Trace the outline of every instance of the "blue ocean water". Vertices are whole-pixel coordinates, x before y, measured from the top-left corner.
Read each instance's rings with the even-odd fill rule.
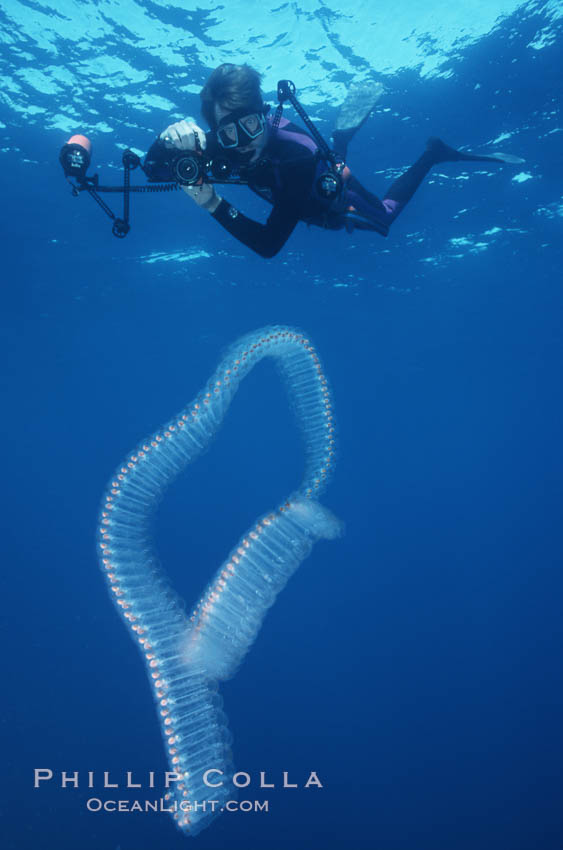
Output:
[[[508,0],[418,6],[408,0],[377,10],[368,2],[230,3],[101,2],[5,0],[2,4],[2,164],[5,190],[3,343],[5,684],[2,846],[10,850],[143,850],[179,848],[192,841],[202,848],[365,848],[435,850],[555,850],[562,846],[561,625],[561,354],[562,320],[561,3]],[[151,799],[147,776],[167,769],[144,666],[111,605],[97,564],[95,530],[100,497],[118,461],[198,392],[231,342],[243,333],[273,322],[304,328],[316,344],[333,388],[339,432],[339,466],[324,501],[347,525],[341,541],[320,543],[278,598],[239,674],[221,688],[233,736],[235,766],[253,777],[239,799],[269,799],[269,812],[226,813],[194,840],[180,835],[167,814],[88,812],[88,799]],[[112,237],[110,222],[87,197],[72,198],[56,157],[71,132],[86,132],[94,142],[94,166],[104,182],[118,182],[123,148],[143,152],[170,121],[198,114],[198,92],[210,71],[223,61],[248,62],[263,73],[265,94],[273,104],[277,79],[292,78],[305,106],[327,137],[350,80],[376,75],[387,91],[348,152],[353,170],[377,195],[419,155],[429,134],[480,152],[497,148],[525,158],[522,166],[445,164],[435,168],[385,240],[376,235],[331,233],[300,225],[283,251],[269,262],[255,256],[180,194],[133,197],[131,233],[122,242]],[[167,492],[154,531],[164,567],[189,607],[240,534],[298,484],[303,462],[299,436],[272,367],[264,363],[247,378],[213,447]],[[224,193],[247,213],[263,220],[267,208],[241,189]],[[283,773],[300,786],[316,770],[324,788],[282,789]],[[123,787],[129,770],[142,790],[103,789],[103,772]],[[61,788],[61,771],[79,772],[79,788]],[[53,779],[34,790],[34,769],[52,769]],[[259,789],[260,771],[276,789]]]

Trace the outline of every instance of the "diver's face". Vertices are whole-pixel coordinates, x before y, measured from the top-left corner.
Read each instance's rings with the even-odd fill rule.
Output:
[[[248,162],[254,162],[258,160],[267,143],[267,133],[266,131],[246,145],[242,146],[236,148],[236,151],[243,154],[253,151],[253,155]],[[229,115],[232,110],[215,102],[214,109],[215,120],[217,124],[224,118]]]

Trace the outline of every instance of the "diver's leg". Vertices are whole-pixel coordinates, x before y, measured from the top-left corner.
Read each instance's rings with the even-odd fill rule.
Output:
[[[432,138],[427,141],[426,151],[407,171],[392,184],[382,201],[363,187],[355,177],[350,176],[345,183],[346,188],[343,197],[345,207],[336,218],[336,227],[344,226],[349,230],[354,228],[375,230],[386,237],[393,221],[412,197],[432,167],[436,163],[452,161],[520,163],[524,160],[509,154],[493,153],[486,155],[475,155],[451,148],[439,139]]]
[[[346,158],[347,148],[353,136],[365,122],[373,110],[376,104],[384,92],[384,87],[380,83],[368,82],[359,82],[351,84],[344,102],[341,106],[337,117],[335,129],[332,135],[335,152],[344,159]]]
[[[447,145],[441,140],[437,138],[430,138],[427,143],[427,148],[420,158],[402,175],[392,184],[386,194],[383,203],[387,200],[396,205],[395,217],[406,203],[411,199],[433,165],[443,162],[491,162],[516,164],[524,161],[519,158],[507,154],[495,153],[487,155],[476,155],[457,150]]]

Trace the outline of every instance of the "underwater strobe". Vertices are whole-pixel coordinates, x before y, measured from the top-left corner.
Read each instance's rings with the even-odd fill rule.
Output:
[[[112,232],[117,238],[124,238],[130,230],[129,218],[130,204],[130,192],[165,191],[175,189],[176,185],[156,186],[130,186],[130,171],[140,166],[140,158],[132,151],[128,149],[123,152],[122,159],[124,170],[124,180],[122,186],[100,186],[97,174],[89,178],[86,173],[91,161],[92,145],[89,139],[80,133],[72,136],[62,147],[59,155],[59,159],[66,178],[72,186],[72,192],[75,197],[85,190],[95,200],[102,209],[113,221]],[[123,216],[119,219],[99,195],[100,192],[122,192],[124,196],[124,203]]]
[[[90,141],[86,136],[78,134],[71,136],[67,143],[62,148],[59,157],[60,162],[67,178],[73,177],[80,182],[84,180],[91,160],[92,145]]]

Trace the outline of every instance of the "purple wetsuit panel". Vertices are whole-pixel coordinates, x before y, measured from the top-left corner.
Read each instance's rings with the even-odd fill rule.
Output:
[[[304,132],[299,132],[294,129],[290,130],[286,129],[290,122],[288,119],[281,118],[278,129],[276,132],[276,137],[281,141],[288,141],[297,143],[307,148],[311,153],[316,154],[318,148],[314,140]]]

